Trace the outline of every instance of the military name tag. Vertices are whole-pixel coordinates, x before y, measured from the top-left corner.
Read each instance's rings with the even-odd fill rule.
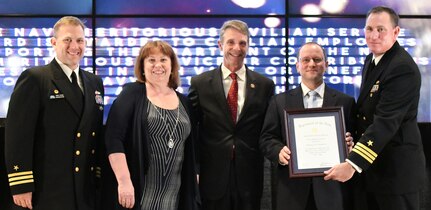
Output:
[[[49,99],[60,99],[65,98],[64,94],[56,94],[55,95],[51,95],[50,94]]]

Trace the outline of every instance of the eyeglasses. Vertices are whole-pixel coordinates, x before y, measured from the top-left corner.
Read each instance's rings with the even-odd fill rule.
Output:
[[[306,57],[304,58],[300,58],[300,60],[302,63],[307,64],[311,62],[313,59],[313,62],[317,64],[322,62],[323,60],[323,58],[312,58]]]

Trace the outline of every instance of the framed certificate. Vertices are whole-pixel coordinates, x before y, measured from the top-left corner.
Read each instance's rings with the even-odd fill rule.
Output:
[[[324,171],[339,163],[344,162],[347,156],[347,148],[345,140],[345,127],[344,116],[342,107],[328,107],[326,108],[316,108],[296,110],[285,110],[285,126],[287,141],[287,145],[291,151],[291,158],[289,162],[289,173],[290,177],[299,177],[324,176]]]

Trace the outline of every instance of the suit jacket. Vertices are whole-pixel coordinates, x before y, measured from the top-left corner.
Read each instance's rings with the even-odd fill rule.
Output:
[[[224,91],[222,81],[221,67],[201,74],[192,78],[189,92],[189,96],[195,109],[198,114],[199,123],[200,167],[200,187],[202,197],[207,199],[216,200],[222,197],[227,191],[229,180],[231,163],[233,155],[233,145],[235,145],[235,160],[237,188],[240,194],[246,196],[253,198],[260,199],[262,193],[263,183],[263,157],[259,151],[258,142],[260,132],[268,102],[274,91],[274,83],[269,79],[255,72],[250,70],[246,66],[246,91],[244,105],[236,124],[233,124]]]
[[[33,209],[62,209],[79,210],[95,209],[96,175],[100,175],[100,169],[98,165],[98,150],[103,122],[103,97],[104,91],[102,81],[99,77],[79,69],[85,94],[83,113],[79,113],[72,89],[72,84],[55,59],[49,65],[29,69],[23,72],[18,79],[10,100],[5,133],[5,159],[11,193],[16,194],[28,192],[33,192]]]
[[[145,177],[149,164],[149,154],[152,154],[149,150],[147,116],[147,111],[148,103],[145,84],[136,82],[125,85],[123,90],[111,107],[106,127],[106,149],[108,154],[119,152],[125,153],[131,177],[135,192],[135,201],[134,210],[140,210],[140,202],[143,194]],[[192,131],[185,142],[184,153],[184,159],[181,172],[181,185],[179,199],[179,210],[199,210],[200,200],[196,176],[197,174],[195,155],[196,125],[196,121],[193,114],[191,105],[187,97],[177,92],[178,97],[188,113],[191,123]],[[111,168],[108,164],[103,170],[102,209],[110,210],[117,209],[123,209],[118,202],[118,183]]]
[[[303,210],[306,206],[310,191],[310,186],[313,189],[315,202],[318,209],[325,209],[330,210],[343,209],[343,200],[340,183],[333,181],[324,181],[323,177],[307,178],[289,178],[289,167],[279,165],[279,152],[286,144],[287,140],[285,130],[284,109],[304,109],[302,88],[299,86],[287,92],[277,95],[272,98],[266,114],[264,124],[262,130],[260,142],[260,147],[263,154],[276,166],[276,180],[277,184],[276,191],[276,209],[282,209]],[[344,114],[346,125],[346,131],[352,131],[354,124],[354,110],[355,102],[354,98],[329,87],[325,84],[325,90],[322,107],[328,107],[339,106],[343,107]]]
[[[384,55],[372,72],[363,71],[363,79],[368,73],[368,80],[362,82],[360,95],[357,102],[358,106],[357,125],[357,137],[359,141],[347,158],[363,169],[366,180],[367,190],[378,193],[397,194],[416,192],[423,186],[425,178],[425,160],[421,138],[417,123],[417,116],[421,77],[418,67],[410,55],[396,42]],[[368,68],[372,58],[371,54],[366,57],[364,70]]]

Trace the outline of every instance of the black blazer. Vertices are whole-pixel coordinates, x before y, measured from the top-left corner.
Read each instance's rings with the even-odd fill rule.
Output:
[[[386,52],[378,64],[371,73],[363,71],[363,78],[368,73],[368,80],[362,82],[360,95],[357,102],[358,106],[357,124],[358,128],[356,137],[359,141],[347,158],[363,169],[366,177],[366,187],[371,192],[396,194],[416,192],[424,185],[426,176],[425,167],[425,160],[421,138],[417,123],[418,104],[421,84],[421,76],[416,64],[410,55],[396,42],[391,49]],[[372,58],[371,54],[366,57],[364,70],[368,68]]]
[[[68,209],[72,210],[91,209],[95,208],[96,174],[101,174],[98,165],[98,148],[102,135],[103,105],[103,96],[104,92],[102,80],[98,77],[83,70],[80,70],[84,91],[84,110],[82,116],[78,112],[75,104],[76,100],[73,96],[71,83],[55,59],[49,65],[28,69],[21,74],[16,84],[10,101],[7,119],[5,141],[5,154],[7,173],[11,176],[23,181],[22,183],[9,179],[9,183],[15,183],[11,188],[11,193],[16,194],[33,191],[33,209]]]
[[[289,178],[289,166],[282,166],[278,164],[280,151],[286,144],[285,122],[284,119],[284,109],[304,109],[302,88],[299,85],[298,87],[285,93],[279,94],[272,98],[266,114],[264,124],[262,130],[260,142],[260,147],[262,152],[276,167],[276,209],[280,210],[284,209],[301,210],[305,209],[309,195],[311,185],[313,188],[315,201],[318,209],[332,210],[343,209],[343,201],[340,183],[333,181],[324,181],[323,177],[309,178]],[[329,87],[325,84],[325,90],[322,107],[342,106],[344,113],[346,125],[346,130],[351,132],[354,126],[354,110],[355,102],[354,98]]]
[[[134,210],[140,210],[140,203],[143,193],[145,176],[149,165],[149,155],[150,153],[148,144],[147,109],[147,104],[146,86],[142,83],[135,82],[126,84],[120,94],[114,102],[110,110],[106,126],[106,150],[108,155],[117,152],[125,153],[132,181],[135,191],[135,201]],[[179,206],[178,210],[198,210],[200,207],[200,200],[197,182],[197,173],[195,155],[196,121],[193,114],[191,105],[187,97],[177,92],[180,101],[186,109],[192,124],[192,132],[187,139],[185,143],[184,154],[184,160],[181,172],[181,182]],[[118,185],[113,172],[108,162],[103,169],[104,174],[103,179],[102,202],[102,209],[112,210],[113,209],[123,209],[118,202]]]
[[[259,150],[258,143],[260,132],[268,102],[274,91],[274,83],[269,79],[253,71],[246,69],[246,90],[244,106],[235,125],[232,121],[224,91],[222,81],[221,66],[219,68],[203,73],[192,78],[189,92],[189,96],[195,109],[199,120],[200,168],[200,184],[201,194],[203,198],[214,200],[221,198],[227,191],[227,186],[229,182],[230,166],[232,155],[232,147],[235,143],[235,159],[237,187],[241,195],[245,195],[259,199],[262,193],[263,185],[263,158]]]

